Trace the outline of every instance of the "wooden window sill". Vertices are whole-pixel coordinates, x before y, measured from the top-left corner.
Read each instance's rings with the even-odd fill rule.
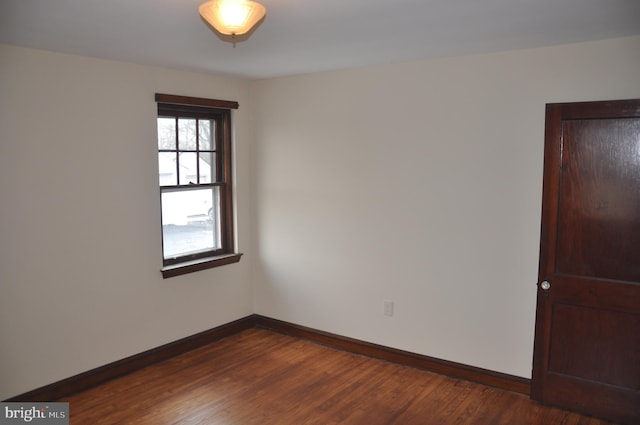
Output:
[[[233,254],[229,254],[218,256],[204,258],[183,263],[163,267],[161,271],[164,279],[182,275],[198,271],[222,266],[239,262],[242,255],[242,253],[235,253]]]

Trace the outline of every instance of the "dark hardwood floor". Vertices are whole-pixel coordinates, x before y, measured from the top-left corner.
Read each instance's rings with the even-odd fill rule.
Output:
[[[330,348],[308,341],[254,328],[63,399],[70,403],[71,424],[140,424],[167,425],[171,424],[230,425],[346,424],[495,425],[608,425],[612,423],[553,408],[541,406],[524,395],[481,385]]]

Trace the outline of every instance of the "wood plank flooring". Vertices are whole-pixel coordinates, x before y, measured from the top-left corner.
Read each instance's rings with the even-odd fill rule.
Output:
[[[330,348],[311,342],[260,329],[250,329],[209,345],[157,364],[64,399],[70,403],[71,425],[99,424],[208,425],[241,425],[338,424],[371,425],[379,424],[460,425],[612,425],[608,422],[540,405],[524,395],[442,376],[428,372]]]

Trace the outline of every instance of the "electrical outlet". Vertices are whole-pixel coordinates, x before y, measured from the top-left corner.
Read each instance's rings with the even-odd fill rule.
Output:
[[[392,301],[385,300],[384,303],[384,315],[386,316],[390,316],[390,317],[394,315],[394,302]]]

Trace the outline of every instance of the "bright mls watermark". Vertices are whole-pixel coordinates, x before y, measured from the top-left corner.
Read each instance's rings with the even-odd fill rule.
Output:
[[[14,402],[4,402],[0,404],[0,425],[11,424],[22,424],[27,423],[39,425],[69,425],[69,403],[46,403],[42,402],[36,403]]]

